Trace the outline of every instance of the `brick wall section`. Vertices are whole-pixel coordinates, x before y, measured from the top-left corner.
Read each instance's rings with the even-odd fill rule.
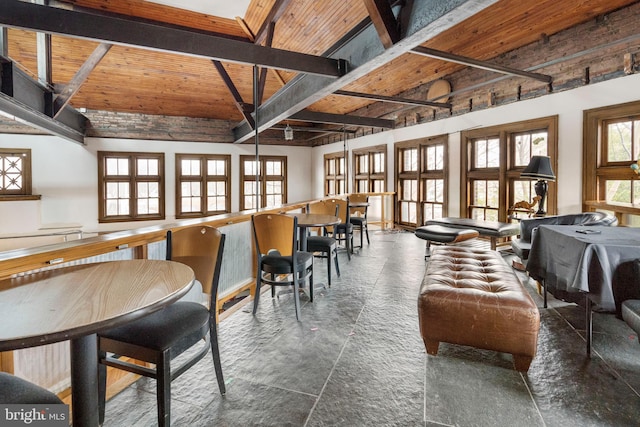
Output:
[[[635,62],[640,64],[640,37],[633,38],[637,33],[637,24],[640,20],[640,1],[630,6],[553,35],[540,35],[539,41],[494,58],[490,62],[522,70],[529,67],[556,61],[560,58],[569,58],[532,71],[553,76],[553,81],[551,85],[535,80],[518,77],[511,77],[470,90],[456,92],[480,83],[491,81],[503,75],[465,66],[459,71],[446,77],[452,86],[453,94],[450,100],[453,104],[452,110],[402,106],[398,104],[375,102],[350,114],[372,117],[391,118],[396,119],[396,127],[404,127],[510,103],[546,95],[551,92],[564,91],[588,84],[624,76],[624,55],[630,53],[635,54]],[[86,135],[94,137],[228,143],[233,142],[233,129],[238,123],[210,119],[136,114],[99,111],[88,111],[84,114],[90,119]],[[0,119],[0,132],[11,133],[42,134],[39,130],[8,120]],[[427,99],[428,84],[407,91],[397,96],[416,99]],[[270,144],[284,143],[275,131],[261,134],[261,143]],[[342,141],[342,134],[335,134],[313,141],[309,145],[322,145]],[[383,131],[377,128],[361,128],[347,137],[352,138]],[[571,56],[586,51],[590,52],[576,57]],[[630,37],[627,43],[615,43]],[[636,66],[634,71],[640,71],[640,67]]]

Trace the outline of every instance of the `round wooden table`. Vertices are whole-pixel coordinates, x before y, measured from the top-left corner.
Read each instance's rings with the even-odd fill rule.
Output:
[[[126,323],[158,310],[182,297],[191,287],[194,281],[194,272],[189,266],[172,261],[150,260],[127,260],[78,265],[45,271],[0,281],[0,351],[7,351],[70,340],[73,427],[98,426],[98,365],[97,332]]]

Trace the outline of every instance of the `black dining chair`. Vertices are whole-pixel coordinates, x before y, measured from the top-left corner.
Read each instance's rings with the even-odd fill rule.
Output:
[[[338,215],[341,219],[341,223],[327,229],[333,231],[333,235],[337,242],[344,242],[344,244],[349,261],[353,252],[353,225],[350,220],[349,202],[349,198],[344,199],[329,199],[338,206]]]
[[[370,245],[370,240],[368,230],[368,220],[367,222],[369,195],[354,193],[349,196],[349,203],[358,204],[364,204],[364,206],[358,206],[350,207],[350,221],[353,225],[355,229],[359,230],[360,236],[360,249],[363,245],[363,234],[366,234],[367,244]]]
[[[156,312],[128,324],[99,333],[99,393],[100,411],[99,420],[102,425],[105,415],[106,365],[156,379],[158,426],[170,426],[171,416],[171,382],[198,362],[211,349],[219,390],[223,396],[226,392],[222,371],[218,342],[216,313],[218,286],[225,236],[215,227],[198,225],[167,232],[167,260],[184,263],[192,268],[195,274],[197,288],[202,287],[202,292],[209,295],[208,306],[199,302],[180,300]],[[188,350],[196,348],[176,366],[172,366],[171,361]],[[122,356],[152,364],[156,367],[143,366],[123,360]]]
[[[256,286],[254,301],[253,314],[256,314],[261,293],[260,289],[262,284],[270,285],[272,297],[275,297],[275,287],[282,286],[293,287],[294,300],[296,319],[301,320],[299,292],[308,280],[309,298],[313,302],[313,255],[308,252],[302,252],[297,249],[297,217],[281,214],[264,214],[252,215],[252,223],[257,261]]]
[[[340,277],[340,272],[337,251],[338,246],[335,238],[327,233],[325,228],[321,227],[316,235],[311,235],[307,237],[307,251],[315,255],[320,252],[319,256],[327,259],[328,287],[331,287],[331,281],[332,271],[331,264],[334,263],[336,271],[338,277]],[[328,200],[323,200],[307,205],[307,211],[308,213],[338,216],[338,205]]]
[[[27,380],[5,372],[0,372],[0,404],[64,404],[57,396],[57,395]]]

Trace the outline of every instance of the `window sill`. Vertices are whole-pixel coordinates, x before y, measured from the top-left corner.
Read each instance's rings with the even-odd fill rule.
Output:
[[[41,195],[0,195],[0,202],[7,201],[24,201],[41,200]]]

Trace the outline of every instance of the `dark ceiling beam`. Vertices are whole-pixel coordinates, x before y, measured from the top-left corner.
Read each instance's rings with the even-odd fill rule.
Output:
[[[91,73],[108,52],[112,45],[105,43],[100,43],[94,50],[83,64],[78,70],[72,79],[60,90],[59,94],[54,100],[54,114],[53,116],[55,119],[68,104],[73,96],[77,93],[80,88],[84,83]]]
[[[283,15],[291,0],[276,0],[273,6],[257,32],[254,41],[256,44],[260,44],[267,36],[269,30],[269,26],[273,23],[277,22],[282,15]]]
[[[356,33],[349,33],[349,38],[340,46],[331,49],[330,56],[336,58],[349,58],[349,67],[346,74],[336,79],[319,76],[303,75],[297,76],[259,107],[259,131],[264,130],[298,112],[369,73],[417,46],[449,29],[493,4],[499,0],[452,0],[444,2],[436,0],[415,1],[408,17],[405,37],[388,49],[384,48],[373,25],[366,26]],[[234,138],[236,143],[244,142],[252,136],[252,129],[245,123],[241,123],[234,130]]]
[[[255,123],[253,117],[250,115],[254,108],[252,104],[248,104],[244,102],[240,94],[228,73],[221,62],[216,60],[211,60],[223,80],[233,98],[236,107],[250,124],[255,129]]]
[[[401,36],[398,28],[398,24],[388,0],[363,0],[369,15],[383,45],[387,49],[400,40]]]
[[[307,127],[299,126],[301,127],[290,126],[294,132],[298,132],[321,133],[328,134],[337,133],[341,133],[345,132],[349,134],[355,134],[356,130],[331,129],[326,128],[314,127]],[[287,126],[277,125],[269,129],[272,130],[284,130]]]
[[[379,95],[348,91],[338,90],[333,94],[344,96],[354,97],[378,101],[396,103],[408,105],[423,106],[443,108],[449,109],[453,107],[451,103],[442,103],[429,101],[417,100],[405,98]]]
[[[84,144],[84,139],[86,123],[86,118],[69,107],[64,109],[57,121],[50,116],[52,108],[52,101],[53,93],[18,68],[9,60],[0,57],[1,76],[0,85],[0,112],[10,118],[37,128],[49,133],[77,143]]]
[[[347,115],[318,112],[305,110],[296,113],[289,117],[287,120],[329,124],[344,125],[385,128],[390,129],[394,127],[395,123],[393,120]]]
[[[336,59],[317,56],[266,47],[195,31],[110,16],[101,15],[27,3],[19,0],[1,0],[0,5],[0,25],[54,34],[76,37],[114,44],[182,54],[190,56],[255,65],[323,76],[338,77],[344,74],[344,63]]]
[[[510,75],[524,77],[548,83],[552,83],[552,77],[548,75],[520,70],[500,65],[485,61],[478,60],[471,58],[445,52],[420,46],[416,46],[411,52],[432,58],[439,59],[485,70]]]
[[[262,104],[265,88],[266,87],[267,73],[268,69],[264,67],[261,67],[260,73],[258,81],[259,85],[258,92],[258,105]],[[267,37],[265,41],[265,46],[271,47],[272,45],[273,37],[275,29],[275,22],[273,22],[269,25],[268,30]]]

